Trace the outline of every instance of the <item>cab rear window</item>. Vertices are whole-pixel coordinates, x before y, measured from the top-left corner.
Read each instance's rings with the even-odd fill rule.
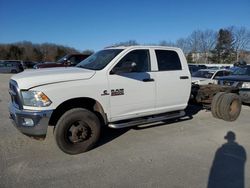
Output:
[[[181,62],[177,53],[177,52],[169,50],[155,50],[156,56],[157,57],[158,69],[160,71],[167,71],[182,70]]]

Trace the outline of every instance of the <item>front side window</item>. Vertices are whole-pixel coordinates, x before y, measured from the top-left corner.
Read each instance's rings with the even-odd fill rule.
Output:
[[[180,60],[178,55],[177,52],[169,50],[155,50],[156,56],[157,57],[158,69],[160,71],[167,71],[182,70],[182,68]]]
[[[121,51],[124,51],[121,49],[106,49],[108,50],[103,50],[96,53],[92,55],[86,59],[80,62],[76,67],[77,67],[94,70],[100,70],[107,66]]]
[[[135,50],[130,52],[126,55],[125,55],[115,67],[115,69],[125,67],[130,65],[134,65],[134,68],[127,72],[147,72],[151,70],[150,65],[150,60],[149,51],[147,50]]]

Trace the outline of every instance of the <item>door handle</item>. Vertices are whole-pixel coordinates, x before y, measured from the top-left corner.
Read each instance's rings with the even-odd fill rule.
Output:
[[[143,82],[154,82],[154,79],[152,78],[147,78],[143,79]]]
[[[189,77],[187,76],[180,76],[180,79],[189,79]]]

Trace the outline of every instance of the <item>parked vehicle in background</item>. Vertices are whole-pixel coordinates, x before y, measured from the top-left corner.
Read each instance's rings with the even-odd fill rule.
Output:
[[[42,63],[37,64],[33,67],[36,69],[44,68],[61,67],[66,67],[73,66],[77,65],[77,64],[85,59],[91,55],[81,54],[69,54],[65,56],[60,59],[56,62],[52,62]]]
[[[28,69],[33,68],[34,68],[35,65],[39,63],[32,61],[23,61],[23,64],[25,68],[30,68]]]
[[[232,75],[226,77],[222,77],[218,78],[218,84],[224,86],[233,86],[239,88],[239,93],[242,101],[246,103],[250,104],[250,65],[246,65],[246,66],[235,67],[233,73],[232,71]]]
[[[24,68],[22,64],[22,61],[16,60],[4,60],[0,62],[0,73],[18,73],[24,71]]]
[[[197,66],[193,65],[188,65],[189,69],[189,70],[191,74],[192,75],[199,70],[201,69]]]
[[[217,82],[216,78],[218,78],[222,76],[227,76],[231,74],[231,71],[224,69],[200,69],[192,75],[192,83],[195,84],[203,85],[210,84],[217,84]]]
[[[240,62],[235,62],[234,65],[235,67],[239,67],[246,66],[248,64],[244,61],[238,61]]]
[[[189,70],[192,76],[195,72],[196,72],[201,69],[206,69],[207,68],[206,65],[191,64],[188,64]]]

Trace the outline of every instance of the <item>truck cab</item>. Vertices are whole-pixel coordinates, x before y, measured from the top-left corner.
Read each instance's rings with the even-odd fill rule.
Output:
[[[98,140],[101,134],[101,126],[107,126],[114,128],[120,128],[154,122],[166,119],[175,118],[183,116],[190,96],[191,84],[190,74],[184,54],[179,48],[156,46],[131,46],[129,47],[114,47],[106,48],[92,55],[80,63],[75,67],[59,68],[29,71],[13,76],[10,81],[10,93],[12,100],[9,107],[11,117],[15,126],[23,133],[30,136],[45,136],[46,134],[48,125],[55,126],[55,135],[56,141],[60,149],[65,152],[71,154],[75,154],[87,151],[92,148]]]

